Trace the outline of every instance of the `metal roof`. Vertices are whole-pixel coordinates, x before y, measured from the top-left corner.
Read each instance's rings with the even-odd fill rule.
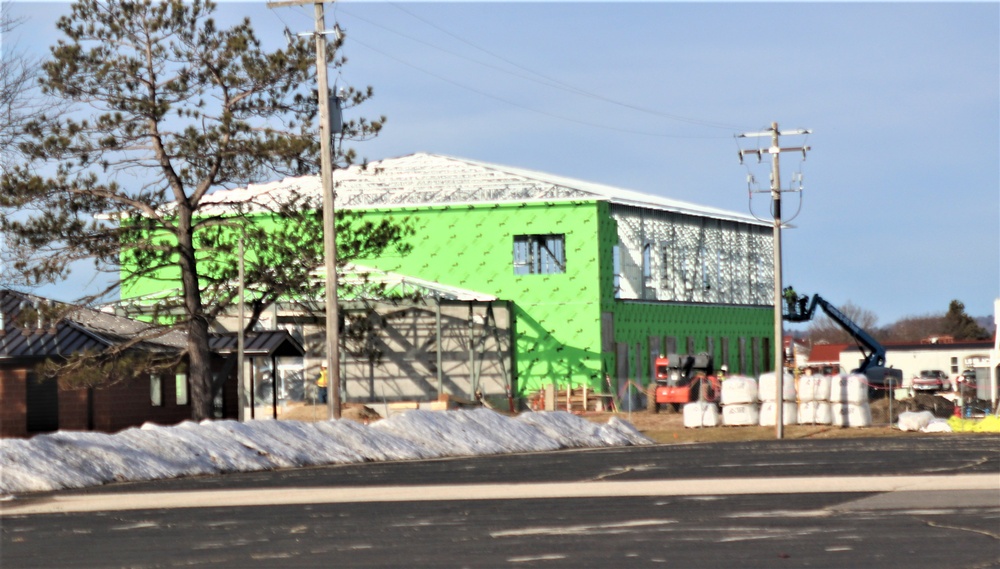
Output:
[[[428,153],[415,154],[373,162],[363,168],[357,165],[334,171],[336,203],[339,208],[353,209],[430,207],[434,206],[544,202],[605,201],[610,203],[759,225],[769,225],[748,215],[541,172]],[[290,194],[297,193],[319,206],[322,192],[319,176],[296,177],[229,190],[219,190],[205,197],[203,214],[214,213],[213,203],[223,212],[230,203],[266,209],[286,200]]]
[[[257,331],[246,334],[244,340],[244,355],[252,357],[304,357],[305,351],[301,344],[286,330],[277,330],[275,331]],[[238,335],[233,333],[214,335],[210,338],[210,347],[213,352],[221,354],[232,354],[238,352]]]
[[[100,351],[138,336],[147,335],[135,348],[150,351],[182,351],[186,349],[186,333],[175,330],[166,331],[154,325],[90,308],[54,301],[33,295],[9,290],[0,290],[0,319],[3,325],[0,334],[0,358],[38,358],[68,356],[85,350]],[[301,344],[285,330],[252,332],[245,336],[245,355],[252,356],[301,357],[305,354]],[[237,351],[238,338],[235,333],[210,336],[210,349],[215,353],[226,355]],[[33,311],[22,317],[22,312],[28,308]]]
[[[351,288],[351,300],[363,299],[370,300],[379,300],[392,297],[396,294],[403,296],[416,293],[435,298],[466,301],[496,301],[498,297],[488,294],[389,271],[384,271],[366,266],[349,263],[338,272],[339,282]],[[315,273],[315,277],[325,280],[326,276],[325,267],[320,267]]]
[[[146,336],[136,347],[149,351],[178,351],[186,348],[186,337],[184,332],[163,330],[150,324],[106,313],[91,308],[63,303],[28,294],[5,289],[0,291],[0,319],[3,325],[0,334],[0,358],[38,358],[56,356],[66,356],[86,350],[99,351],[133,338]]]

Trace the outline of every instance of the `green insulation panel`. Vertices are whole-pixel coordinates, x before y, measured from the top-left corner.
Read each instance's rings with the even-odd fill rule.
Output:
[[[358,259],[356,263],[495,296],[515,303],[515,360],[518,393],[530,393],[550,383],[580,385],[585,382],[596,388],[602,380],[600,313],[601,306],[600,255],[596,237],[599,231],[599,211],[606,211],[604,204],[595,201],[472,206],[438,206],[403,210],[367,211],[364,217],[389,215],[408,218],[415,233],[409,239],[413,251],[405,256],[384,256],[374,259]],[[563,270],[539,274],[515,274],[515,240],[562,236],[565,263]]]
[[[516,390],[522,396],[554,383],[561,387],[586,385],[598,391],[621,385],[624,379],[648,383],[651,363],[669,336],[675,339],[678,353],[686,353],[689,339],[696,352],[708,351],[711,343],[717,366],[727,362],[732,374],[749,367],[754,349],[759,357],[773,334],[773,310],[769,307],[728,306],[615,300],[614,249],[618,242],[618,228],[606,201],[576,201],[572,202],[430,206],[363,210],[359,221],[404,220],[414,229],[408,241],[412,248],[408,255],[384,254],[378,258],[356,259],[355,263],[498,297],[514,303]],[[515,249],[515,242],[545,244],[549,238],[561,241],[561,266],[525,266]],[[165,279],[144,279],[121,291],[124,299],[178,288],[176,275],[162,274]],[[623,378],[617,355],[627,349],[627,378]],[[276,221],[269,217],[260,221],[270,224]]]
[[[725,364],[732,374],[753,375],[763,369],[754,370],[754,360],[761,369],[772,355],[763,351],[773,336],[773,309],[769,307],[746,307],[711,305],[676,305],[638,301],[619,301],[614,317],[615,342],[628,345],[629,360],[629,378],[644,386],[651,380],[651,360],[668,352],[667,338],[673,338],[676,354],[711,352],[716,370]],[[740,357],[741,345],[745,354]]]

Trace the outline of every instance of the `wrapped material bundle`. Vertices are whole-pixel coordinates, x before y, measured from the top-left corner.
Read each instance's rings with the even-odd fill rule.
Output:
[[[763,402],[776,400],[776,376],[774,372],[768,372],[761,375],[758,384],[758,399]],[[782,399],[785,401],[796,401],[796,392],[794,378],[791,374],[783,374],[782,387]]]
[[[722,382],[721,395],[721,405],[757,403],[758,399],[757,381],[750,377],[738,376],[734,376],[726,379]]]

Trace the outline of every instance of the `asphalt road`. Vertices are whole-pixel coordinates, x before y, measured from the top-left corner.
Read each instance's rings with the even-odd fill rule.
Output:
[[[108,486],[89,490],[32,495],[2,505],[0,566],[6,568],[111,567],[522,567],[585,568],[626,567],[779,567],[964,568],[1000,567],[1000,436],[951,436],[943,437],[758,442],[624,448],[461,459],[340,466]],[[93,510],[74,513],[28,513],[83,504]]]

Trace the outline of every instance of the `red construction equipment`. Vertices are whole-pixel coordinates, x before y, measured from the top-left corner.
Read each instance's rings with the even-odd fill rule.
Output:
[[[662,404],[670,409],[676,411],[684,404],[700,400],[710,402],[717,402],[721,393],[721,384],[715,375],[712,356],[704,353],[694,355],[680,355],[658,356],[655,361],[655,380],[647,389],[647,407],[650,412],[658,413]]]

